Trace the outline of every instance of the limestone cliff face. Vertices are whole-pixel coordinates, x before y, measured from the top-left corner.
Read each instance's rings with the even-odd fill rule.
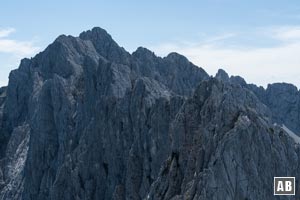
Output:
[[[229,82],[233,84],[238,84],[243,87],[252,91],[259,99],[263,103],[269,108],[272,113],[271,118],[273,122],[281,125],[283,124],[287,126],[298,135],[300,136],[300,92],[297,87],[291,84],[285,83],[279,83],[269,84],[266,89],[257,86],[253,84],[247,84],[244,79],[238,76],[232,76],[229,78],[228,74],[223,70],[219,70],[216,76],[216,78],[225,82]]]
[[[168,155],[170,148],[169,128],[171,123],[187,96],[192,94],[197,84],[208,77],[205,71],[195,66],[182,56],[174,53],[165,58],[156,57],[153,53],[148,50],[141,48],[131,55],[115,43],[105,30],[98,28],[82,33],[79,37],[61,36],[43,52],[32,59],[24,59],[19,68],[11,73],[9,85],[5,91],[5,100],[1,89],[1,102],[3,117],[1,131],[3,150],[1,170],[1,198],[38,199],[138,199],[146,195],[152,183],[158,175],[161,165]],[[13,163],[21,160],[17,166]],[[14,177],[9,173],[14,170]]]
[[[238,85],[225,83],[215,79],[211,79],[200,84],[193,97],[184,103],[171,126],[172,152],[163,166],[157,179],[151,186],[147,199],[229,199],[275,199],[272,186],[274,176],[295,176],[298,180],[300,174],[299,161],[300,149],[288,135],[279,127],[273,125],[270,118],[271,114],[267,107],[263,104],[248,90]],[[277,197],[277,199],[294,199],[291,197]]]
[[[269,199],[272,195],[273,176],[300,176],[298,165],[299,147],[280,127],[272,125],[287,115],[281,112],[295,102],[296,90],[284,99],[285,104],[279,109],[276,102],[272,102],[272,95],[277,95],[277,88],[267,91],[246,84],[241,77],[228,77],[225,71],[220,71],[216,78],[212,78],[202,69],[189,62],[184,56],[174,53],[162,58],[147,49],[141,47],[131,54],[119,46],[106,31],[99,28],[81,33],[79,37],[61,35],[42,52],[31,59],[23,59],[18,69],[11,72],[8,86],[0,89],[0,199],[50,200],[63,199],[185,199]],[[297,128],[297,118],[291,117],[289,123],[283,122],[293,130]]]

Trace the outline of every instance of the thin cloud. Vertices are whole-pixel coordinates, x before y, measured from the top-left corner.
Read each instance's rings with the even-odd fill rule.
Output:
[[[15,29],[13,28],[7,28],[5,29],[0,29],[0,38],[6,37],[10,35],[11,33],[15,32]]]
[[[278,28],[267,29],[263,32],[269,34],[269,38],[273,39],[276,45],[262,46],[247,48],[247,44],[240,43],[237,47],[229,46],[231,45],[226,46],[226,42],[221,45],[217,45],[212,39],[213,42],[200,45],[185,45],[181,43],[166,43],[151,47],[157,54],[163,56],[170,52],[176,51],[186,56],[195,64],[204,68],[210,74],[215,74],[219,68],[225,69],[229,74],[242,76],[249,82],[257,84],[266,87],[268,83],[279,82],[287,82],[292,83],[299,87],[300,85],[300,58],[299,54],[300,50],[300,27],[276,27]],[[260,36],[257,32],[254,32],[248,36],[257,37],[258,40]],[[267,37],[261,33],[261,38]],[[199,42],[195,42],[194,44],[199,44]],[[224,40],[228,39],[225,36]]]
[[[277,39],[284,41],[289,41],[300,40],[300,26],[294,26],[290,27],[280,27],[276,29],[276,28],[273,29],[273,33],[274,33],[273,37],[275,37]]]
[[[7,85],[8,79],[8,75],[11,70],[17,67],[20,62],[21,59],[25,57],[29,57],[34,55],[40,49],[39,47],[35,45],[34,41],[24,41],[13,39],[11,34],[17,31],[13,28],[7,28],[5,29],[0,29],[0,65],[1,63],[0,70],[1,70],[0,77],[0,87],[6,85]]]
[[[27,42],[14,40],[6,39],[0,39],[0,53],[10,53],[19,56],[24,56],[31,55],[38,51],[39,49],[39,47],[33,46],[35,45],[31,42]]]
[[[214,43],[217,42],[226,40],[237,36],[239,34],[235,33],[225,33],[223,34],[222,34],[206,38],[203,43],[208,44]]]
[[[10,39],[9,37],[11,33],[15,32],[15,29],[13,28],[8,28],[6,29],[0,29],[0,53],[8,53],[13,55],[17,57],[31,56],[39,50],[39,47],[35,46],[33,41],[21,41],[13,39]]]

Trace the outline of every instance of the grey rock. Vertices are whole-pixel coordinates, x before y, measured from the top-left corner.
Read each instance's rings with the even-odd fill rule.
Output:
[[[28,148],[29,148],[28,144],[30,135],[29,136],[30,130],[28,124],[23,124],[25,125],[14,128],[7,146],[5,159],[2,162],[2,169],[3,181],[1,191],[0,193],[1,199],[21,199],[21,196],[24,189],[24,168],[27,157]]]
[[[136,60],[137,65],[133,66],[135,70],[140,75],[150,77],[164,84],[171,90],[177,94],[185,96],[191,96],[194,90],[199,83],[201,81],[209,78],[208,74],[201,68],[196,66],[190,62],[183,56],[179,54],[175,53],[171,53],[167,56],[163,58],[156,57],[154,53],[149,50],[139,47],[133,54],[133,56]]]
[[[210,78],[204,70],[194,65],[183,56],[176,53],[171,53],[162,59],[149,50],[140,46],[132,55],[118,45],[106,31],[100,28],[93,28],[77,37],[61,35],[42,52],[31,59],[23,59],[18,69],[11,71],[8,86],[0,89],[0,199],[44,200],[109,199],[247,199],[268,199],[273,198],[272,184],[273,176],[300,176],[298,167],[299,147],[280,126],[272,125],[277,121],[285,124],[294,131],[298,128],[297,114],[298,90],[289,86],[271,87],[265,90],[254,85],[249,85],[240,77],[229,77],[225,71],[220,70],[215,78]],[[272,96],[279,94],[289,94],[273,102]],[[291,113],[290,118],[285,117]]]
[[[228,80],[228,74],[222,69],[217,73],[216,78],[223,81],[228,81],[232,84],[237,84],[243,87],[252,91],[259,99],[263,103],[271,110],[272,114],[271,118],[273,122],[278,124],[285,125],[297,134],[300,135],[300,92],[297,87],[291,84],[285,83],[279,83],[269,84],[267,88],[259,87],[253,84],[247,84],[245,80],[238,76],[231,76]]]
[[[5,152],[3,167],[1,171],[2,188],[0,195],[2,199],[14,198],[21,199],[140,199],[147,194],[151,184],[157,176],[161,166],[170,151],[170,140],[168,134],[171,122],[183,103],[187,95],[191,93],[199,82],[207,77],[207,73],[188,62],[186,58],[177,54],[164,59],[157,57],[153,54],[153,59],[160,62],[152,62],[146,59],[137,58],[138,54],[131,55],[117,45],[103,29],[95,28],[90,31],[84,32],[78,37],[61,35],[42,52],[32,59],[23,59],[19,68],[11,73],[3,113],[7,118],[3,127],[7,133],[1,132],[1,135],[7,135],[6,140],[2,142]],[[18,165],[9,164],[23,159]],[[15,175],[11,176],[9,171],[15,171]],[[19,154],[14,152],[20,146]]]
[[[273,121],[279,124],[284,124],[287,126],[296,133],[300,135],[300,99],[300,93],[296,87],[294,85],[290,84],[280,83],[276,83],[278,84],[274,84],[268,85],[268,86],[265,93],[265,102],[267,106],[271,109],[273,113],[272,117]]]
[[[91,30],[86,31],[80,34],[79,38],[83,40],[89,41],[92,42],[95,48],[99,54],[109,60],[117,63],[128,64],[130,63],[130,54],[120,47],[105,30],[98,27],[96,27]]]
[[[228,82],[230,79],[229,80],[229,76],[223,69],[219,69],[216,75],[215,74],[215,78],[224,82]]]
[[[196,91],[194,97],[186,102],[173,122],[171,133],[172,141],[172,152],[162,168],[160,174],[152,185],[149,193],[145,199],[276,199],[293,199],[293,197],[274,197],[272,181],[274,176],[294,176],[299,177],[299,145],[295,145],[289,136],[279,127],[274,127],[269,118],[269,112],[265,105],[260,102],[251,91],[243,89],[240,85],[229,85],[214,79],[207,82],[202,82]]]
[[[5,105],[4,104],[6,97],[6,87],[1,87],[0,90],[0,106],[1,108]]]

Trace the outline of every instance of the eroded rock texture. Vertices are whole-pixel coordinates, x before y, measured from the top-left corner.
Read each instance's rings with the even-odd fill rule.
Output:
[[[205,71],[189,62],[184,56],[174,53],[162,58],[147,49],[141,47],[131,54],[119,46],[106,31],[99,28],[81,33],[79,37],[61,35],[42,52],[31,59],[23,59],[18,69],[11,72],[8,86],[0,89],[0,199],[49,200],[64,199],[68,200],[89,199],[105,200],[142,199],[273,199],[273,176],[300,176],[298,164],[299,146],[280,126],[284,124],[296,133],[300,133],[298,113],[298,105],[299,91],[293,86],[281,84],[269,86],[267,90],[248,84],[240,77],[230,77],[221,69],[215,78],[209,77]]]

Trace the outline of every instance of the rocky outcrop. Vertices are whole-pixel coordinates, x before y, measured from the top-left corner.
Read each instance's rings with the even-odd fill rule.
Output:
[[[243,89],[240,85],[230,85],[213,79],[206,82],[202,82],[196,91],[194,97],[186,102],[173,122],[171,131],[172,143],[172,152],[163,167],[158,178],[152,185],[147,199],[274,199],[272,181],[274,176],[295,176],[299,179],[299,145],[295,146],[291,138],[284,133],[282,129],[272,126],[269,110],[248,90]],[[286,197],[282,198],[277,199],[287,199]]]
[[[3,127],[3,109],[5,104],[6,94],[6,87],[2,87],[1,89],[0,87],[0,128],[1,132],[0,137],[0,145],[1,143],[0,150],[0,159],[2,160],[4,156],[4,151],[5,153],[6,146],[2,145],[6,143],[6,138],[4,134],[2,133]],[[2,170],[3,165],[0,164],[0,189],[4,186],[3,173],[3,168]]]
[[[296,87],[291,84],[281,83],[275,83],[277,84],[272,84],[268,85],[268,86],[265,93],[265,104],[272,110],[273,114],[272,118],[276,122],[280,124],[284,124],[294,131],[300,135],[300,93]]]
[[[0,127],[2,127],[3,119],[3,110],[5,105],[6,95],[6,87],[2,87],[1,89],[0,87]],[[1,138],[1,134],[0,136]]]
[[[252,91],[259,99],[263,103],[271,110],[272,114],[272,119],[273,123],[282,124],[287,126],[297,134],[300,135],[300,92],[297,87],[291,84],[285,83],[279,83],[269,84],[266,89],[257,86],[253,84],[247,84],[244,79],[238,76],[232,76],[229,78],[228,74],[224,70],[220,69],[216,75],[216,78],[224,82],[228,81],[233,84],[237,84]]]
[[[287,120],[281,110],[290,108],[283,103],[279,108],[277,102],[272,102],[272,95],[277,95],[277,89],[266,91],[253,85],[249,85],[240,77],[230,77],[221,69],[215,78],[211,78],[204,70],[194,65],[183,56],[173,52],[164,58],[158,57],[151,51],[141,47],[131,54],[118,45],[106,31],[98,27],[81,33],[79,37],[61,35],[42,52],[31,59],[23,59],[19,68],[11,72],[8,87],[0,89],[0,199],[48,200],[65,199],[192,199],[269,199],[273,195],[272,186],[273,176],[300,176],[298,165],[299,148],[284,130],[277,126],[273,125],[274,121]],[[296,91],[288,89],[279,93],[291,93],[283,100],[287,105],[294,104]],[[296,122],[293,114],[290,119],[292,125]],[[289,128],[293,128],[287,121],[283,121]],[[276,112],[278,118],[273,117]]]
[[[147,58],[149,50],[139,48],[132,56],[117,45],[105,31],[99,28],[95,28],[90,31],[84,32],[78,37],[61,35],[46,50],[30,60],[26,59],[22,60],[20,67],[11,73],[9,85],[7,89],[7,100],[3,111],[7,119],[5,124],[9,137],[8,146],[5,150],[5,161],[3,165],[3,179],[5,188],[1,189],[1,197],[5,199],[13,198],[30,199],[139,199],[147,194],[149,187],[157,176],[161,166],[170,151],[169,127],[171,123],[187,96],[192,93],[196,86],[200,81],[208,78],[207,73],[192,64],[183,56],[174,53],[165,58],[159,58],[152,54],[152,60]]]
[[[4,101],[5,103],[6,93],[6,87],[2,87],[1,89],[0,87],[0,106],[3,107]]]

